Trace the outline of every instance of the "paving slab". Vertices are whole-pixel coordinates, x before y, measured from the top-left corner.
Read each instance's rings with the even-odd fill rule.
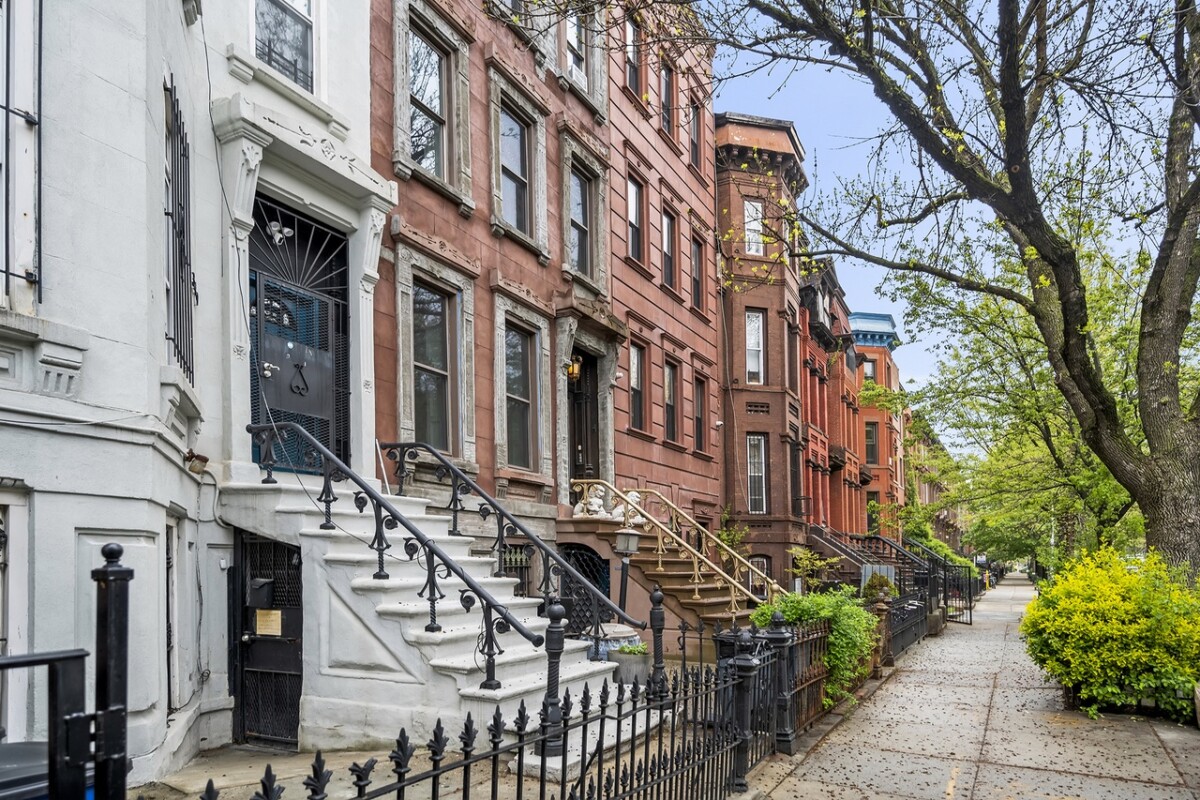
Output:
[[[1063,692],[1029,660],[1019,633],[1019,618],[1035,593],[1024,576],[1011,576],[978,601],[972,626],[949,624],[941,636],[924,639],[898,660],[894,673],[874,694],[823,730],[823,736],[788,761],[790,772],[777,763],[751,776],[751,784],[776,800],[817,797],[839,800],[907,800],[969,798],[973,800],[1200,800],[1200,729],[1135,716],[1106,715],[1094,720],[1065,706]]]

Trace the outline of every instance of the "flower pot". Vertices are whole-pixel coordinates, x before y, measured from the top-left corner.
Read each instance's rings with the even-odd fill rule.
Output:
[[[636,680],[639,686],[646,686],[652,671],[652,657],[648,654],[637,654],[621,653],[611,649],[608,653],[608,662],[617,664],[616,675],[616,681],[625,684],[631,684]]]

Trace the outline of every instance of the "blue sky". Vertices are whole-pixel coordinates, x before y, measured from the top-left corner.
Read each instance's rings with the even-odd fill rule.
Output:
[[[766,71],[724,82],[716,93],[715,110],[745,113],[792,121],[806,150],[806,170],[812,187],[833,185],[839,175],[857,175],[868,154],[867,145],[857,142],[878,132],[884,110],[867,86],[844,75],[811,67],[786,76],[781,69],[772,74]],[[904,344],[893,353],[906,386],[912,379],[919,386],[934,369],[934,359],[920,340],[903,327],[904,306],[879,296],[876,290],[885,270],[846,259],[836,265],[851,310],[890,313],[895,317]]]

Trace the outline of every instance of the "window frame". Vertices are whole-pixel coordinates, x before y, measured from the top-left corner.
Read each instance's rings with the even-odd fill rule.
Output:
[[[548,111],[540,102],[519,89],[515,83],[493,64],[488,69],[490,88],[490,104],[492,200],[491,229],[493,236],[510,238],[537,255],[539,264],[546,267],[550,262],[547,204],[547,179],[548,171],[546,137]],[[529,231],[522,230],[505,219],[503,215],[503,177],[501,161],[501,116],[504,109],[516,120],[528,126],[529,138],[526,151],[529,164],[527,211],[529,218]]]
[[[694,309],[702,312],[706,310],[706,272],[704,268],[705,256],[705,244],[701,237],[694,235],[690,237],[691,277],[691,304]]]
[[[664,57],[660,56],[659,90],[660,94],[660,129],[668,138],[674,141],[676,137],[676,117],[675,108],[678,78],[674,66]]]
[[[533,167],[530,146],[533,124],[529,121],[509,103],[502,101],[500,108],[500,136],[503,140],[506,119],[512,122],[520,132],[521,140],[519,147],[519,164],[511,165],[506,161],[504,144],[502,140],[499,147],[500,193],[501,203],[499,216],[504,223],[527,236],[531,236],[533,228],[532,189]],[[520,191],[518,200],[515,204],[516,220],[508,219],[506,212],[508,201],[506,189],[510,184]]]
[[[743,336],[745,344],[744,354],[745,358],[745,380],[747,385],[764,385],[766,381],[766,365],[767,315],[765,309],[757,308],[745,308]],[[752,316],[757,317],[759,321],[757,347],[752,347],[752,342],[750,336],[750,320]],[[751,369],[751,352],[756,354],[758,370],[755,376]]]
[[[864,380],[868,379],[875,383],[877,373],[877,359],[863,358]]]
[[[690,109],[691,117],[689,121],[689,164],[698,171],[702,171],[703,135],[703,105],[693,97],[690,100]]]
[[[414,278],[412,290],[413,319],[415,323],[415,312],[417,291],[422,290],[442,297],[444,321],[442,332],[447,359],[444,371],[419,361],[417,355],[417,334],[415,324],[412,329],[413,409],[414,440],[428,443],[440,451],[453,454],[457,451],[456,432],[454,422],[458,415],[456,390],[461,377],[457,374],[454,355],[460,352],[457,336],[457,327],[453,323],[458,314],[457,304],[458,294],[423,278]],[[421,431],[417,413],[419,407],[417,392],[417,376],[418,372],[437,373],[445,382],[445,402],[446,436],[445,446],[431,440],[427,431]]]
[[[452,62],[450,54],[436,36],[430,35],[422,25],[417,24],[411,26],[408,33],[408,50],[407,55],[409,66],[409,154],[414,167],[441,181],[446,183],[451,164],[450,139],[450,126],[453,109],[451,99],[449,74]],[[412,75],[412,54],[414,37],[420,40],[438,57],[440,66],[439,73],[441,102],[442,108],[438,110],[431,109],[415,96]],[[439,149],[439,164],[437,170],[431,170],[412,157],[412,117],[418,112],[432,119],[436,123],[440,122]]]
[[[747,513],[754,515],[764,515],[768,513],[769,507],[768,468],[768,442],[766,433],[747,433],[746,438],[747,470]],[[760,446],[759,467],[760,471],[755,474],[754,447],[755,443]],[[756,496],[754,482],[756,478],[761,482],[760,491]]]
[[[865,462],[869,465],[879,465],[879,423],[875,421],[867,421],[864,427],[864,443],[863,452]]]
[[[589,291],[596,294],[607,294],[609,242],[609,189],[608,166],[571,134],[564,130],[560,135],[559,148],[561,163],[570,166],[562,170],[561,205],[562,269]],[[591,209],[589,248],[590,274],[581,274],[572,267],[570,256],[571,224],[571,174],[576,169],[591,180]]]
[[[647,400],[648,364],[647,360],[649,351],[648,346],[642,342],[630,339],[629,352],[629,425],[630,429],[642,432],[648,432],[648,415],[646,411]],[[635,353],[638,353],[635,364]]]
[[[495,308],[493,365],[494,373],[493,387],[496,463],[497,470],[510,469],[549,485],[553,475],[553,442],[551,426],[553,408],[549,401],[552,383],[551,368],[551,321],[540,312],[504,294],[496,293],[494,297]],[[530,468],[509,463],[506,370],[506,335],[509,327],[521,328],[532,335],[531,357],[534,361],[531,372],[536,382],[531,388],[530,430],[533,437]]]
[[[648,215],[647,192],[647,183],[636,173],[632,171],[627,173],[626,206],[626,220],[627,224],[626,255],[632,261],[642,265],[646,265],[646,252],[648,243],[646,239],[646,222]],[[637,198],[635,203],[632,198],[635,185],[637,189]],[[637,220],[635,225],[635,215]]]
[[[624,20],[624,33],[623,42],[625,70],[624,88],[628,89],[638,100],[643,102],[646,90],[644,68],[645,64],[644,53],[644,37],[641,25],[635,20],[631,14],[627,13]]]
[[[759,198],[743,198],[743,229],[744,255],[760,257],[765,255],[764,222],[763,218],[765,203]],[[757,209],[756,213],[752,213],[752,209]]]
[[[708,449],[707,435],[708,431],[707,419],[708,415],[708,383],[705,377],[696,374],[693,378],[693,449],[698,453],[707,453]]]
[[[393,76],[394,89],[393,108],[393,173],[401,180],[416,179],[456,204],[460,215],[467,219],[473,215],[476,205],[472,195],[472,166],[469,130],[460,126],[458,121],[469,119],[470,85],[470,43],[460,30],[444,19],[423,0],[395,3],[393,30],[395,49]],[[409,35],[416,26],[427,40],[440,47],[447,60],[444,90],[447,95],[446,165],[443,176],[434,175],[413,160],[411,145],[411,77],[409,63]]]
[[[680,444],[681,438],[680,424],[679,379],[681,371],[681,364],[671,359],[664,359],[663,372],[664,441]]]
[[[414,247],[398,243],[395,257],[399,313],[398,387],[400,412],[399,433],[403,441],[416,441],[413,309],[413,283],[421,282],[454,296],[456,302],[453,323],[457,348],[452,360],[456,368],[456,382],[451,391],[456,411],[451,418],[452,458],[461,459],[462,466],[469,471],[477,473],[475,424],[476,414],[475,381],[463,377],[474,374],[475,344],[475,281],[472,275],[462,272]]]
[[[660,241],[661,253],[662,281],[665,286],[674,291],[678,291],[679,257],[679,249],[678,245],[680,225],[680,218],[674,209],[664,203],[660,216],[661,232]]]
[[[506,345],[504,354],[505,368],[504,392],[505,396],[505,424],[507,452],[506,464],[509,468],[535,472],[539,459],[539,438],[537,434],[537,416],[540,412],[538,400],[540,393],[537,378],[536,352],[538,333],[507,319],[504,326],[504,338]],[[509,364],[507,342],[513,335],[522,337],[525,343],[524,367],[527,384],[527,396],[514,395],[510,390],[507,379]],[[524,439],[529,458],[525,463],[518,463],[513,460],[514,440],[513,420],[511,409],[513,402],[523,403],[526,408]]]
[[[308,12],[303,12],[289,0],[254,0],[250,10],[252,23],[251,27],[255,58],[301,90],[315,96],[318,83],[318,38],[317,23],[319,15],[317,6],[318,0],[307,0]],[[299,79],[300,75],[294,69],[291,75],[278,64],[260,53],[258,10],[260,4],[271,5],[283,14],[291,16],[307,27],[307,42],[309,69],[306,75],[307,85]],[[270,41],[267,45],[269,54]]]

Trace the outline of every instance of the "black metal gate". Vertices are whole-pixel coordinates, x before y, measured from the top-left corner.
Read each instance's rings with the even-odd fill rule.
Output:
[[[236,690],[235,736],[239,741],[275,745],[296,745],[302,682],[303,626],[301,563],[299,548],[245,532],[239,532],[236,561],[240,614],[235,618]]]
[[[607,622],[613,619],[611,611],[599,605],[585,587],[579,585],[571,576],[564,574],[561,578],[561,601],[568,611],[567,635],[578,635],[587,631],[598,622]],[[563,559],[601,593],[611,598],[611,572],[609,562],[600,557],[598,553],[585,545],[568,543],[558,547]]]
[[[349,459],[349,343],[347,310],[348,244],[345,236],[260,196],[255,201],[255,227],[250,238],[249,306],[251,321],[251,413],[253,424],[297,422],[344,462]],[[295,439],[276,443],[278,469],[316,470],[311,457]],[[256,461],[262,460],[256,443],[254,455]]]
[[[972,567],[947,563],[943,563],[943,587],[948,622],[972,625],[975,580],[972,576]]]

